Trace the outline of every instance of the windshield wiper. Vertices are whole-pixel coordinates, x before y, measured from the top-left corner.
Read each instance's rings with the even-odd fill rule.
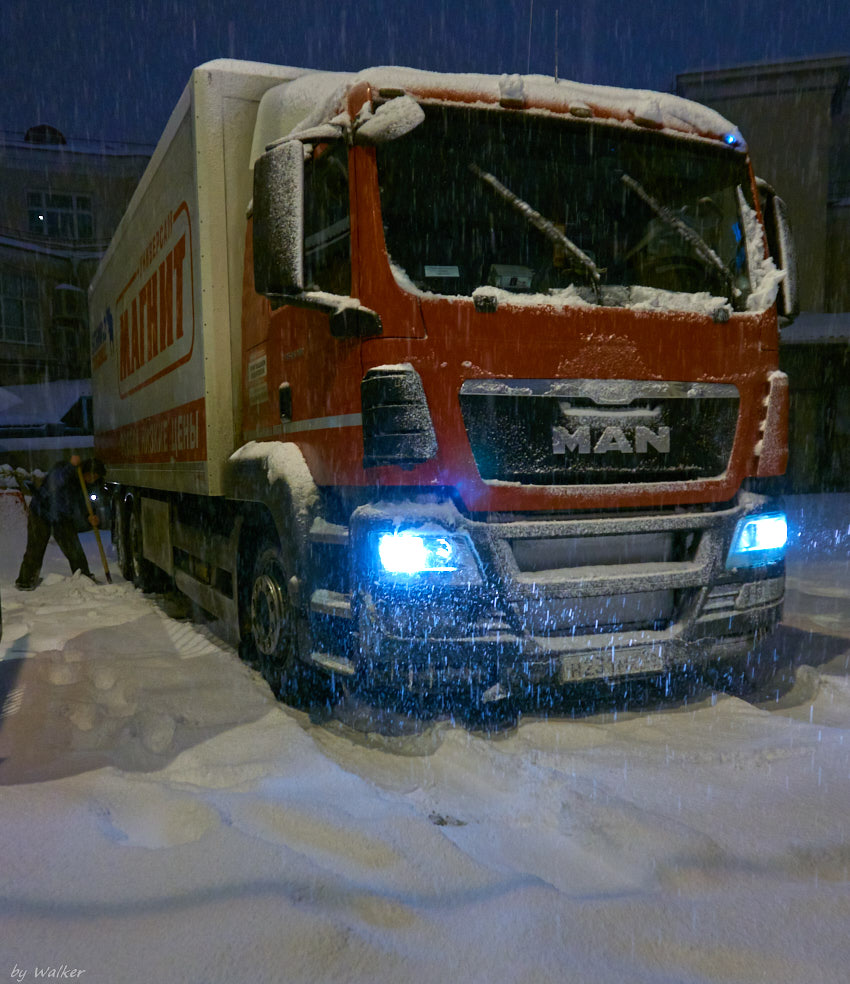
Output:
[[[663,223],[678,233],[683,240],[690,246],[693,252],[703,263],[705,267],[718,273],[728,288],[730,298],[734,301],[742,295],[740,289],[735,286],[732,274],[717,254],[695,230],[669,208],[658,201],[636,180],[624,172],[621,176],[621,181],[649,207]]]
[[[489,186],[531,224],[554,244],[561,246],[582,265],[590,276],[596,301],[601,304],[601,273],[592,258],[585,253],[551,222],[522,199],[517,196],[493,175],[470,162],[469,168],[477,177]]]

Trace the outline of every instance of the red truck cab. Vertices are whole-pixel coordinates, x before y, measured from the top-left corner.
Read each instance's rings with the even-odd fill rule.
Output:
[[[253,215],[248,227],[243,302],[243,440],[296,444],[316,487],[304,549],[285,574],[308,592],[288,594],[309,620],[309,662],[337,672],[426,691],[454,682],[485,695],[539,682],[654,673],[748,649],[781,615],[785,519],[779,505],[758,494],[757,481],[785,470],[787,380],[778,370],[777,296],[788,259],[768,255],[759,197],[741,134],[713,112],[673,97],[579,86],[542,79],[447,77],[400,70],[373,70],[337,86],[327,102],[255,155]],[[317,82],[308,76],[267,95],[258,123],[281,117]],[[270,595],[258,593],[251,618],[268,622]],[[793,309],[790,276],[779,304]]]

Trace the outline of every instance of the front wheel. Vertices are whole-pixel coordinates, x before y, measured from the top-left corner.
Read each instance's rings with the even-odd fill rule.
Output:
[[[260,550],[253,565],[243,627],[242,656],[257,668],[269,684],[275,696],[297,705],[307,705],[316,699],[319,681],[298,659],[296,653],[299,616],[290,601],[286,573],[277,548],[268,544]]]
[[[277,551],[273,548],[267,548],[260,552],[255,562],[251,580],[249,610],[249,642],[250,653],[275,690],[273,677],[280,678],[289,670],[293,659],[292,617],[285,576]]]

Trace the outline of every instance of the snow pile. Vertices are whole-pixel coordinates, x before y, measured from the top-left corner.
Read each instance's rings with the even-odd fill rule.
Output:
[[[67,968],[91,984],[263,981],[312,982],[463,980],[699,982],[757,981],[838,983],[850,962],[847,809],[850,766],[850,537],[847,495],[792,500],[788,616],[764,659],[780,668],[763,690],[745,698],[704,690],[635,705],[604,698],[590,710],[575,695],[547,719],[529,711],[515,730],[490,739],[438,718],[379,733],[375,719],[351,706],[329,719],[276,704],[265,685],[206,625],[189,621],[173,599],[143,595],[117,577],[112,587],[69,576],[66,561],[51,543],[38,591],[20,594],[11,587],[26,535],[20,497],[0,493],[0,584],[4,621],[0,658],[0,818],[5,843],[0,889],[6,974]],[[83,535],[93,571],[100,563],[93,537]]]
[[[630,307],[635,310],[650,311],[662,310],[694,312],[710,316],[718,320],[728,320],[732,313],[732,308],[727,298],[712,295],[708,292],[684,293],[633,285],[630,289]]]
[[[0,464],[0,489],[14,489],[18,487],[17,483],[19,472],[22,479],[26,473],[23,469],[16,469],[8,464]]]
[[[557,310],[569,307],[592,307],[592,303],[581,296],[580,289],[571,285],[565,288],[551,291],[545,295],[540,293],[518,293],[491,286],[482,286],[475,289],[472,294],[473,301],[478,303],[490,301],[499,307],[508,306],[517,308],[524,307]]]

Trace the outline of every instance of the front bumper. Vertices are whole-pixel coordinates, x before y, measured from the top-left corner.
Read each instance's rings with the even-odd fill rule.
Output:
[[[662,673],[706,663],[721,656],[743,655],[780,620],[784,593],[784,563],[742,571],[726,571],[725,562],[735,524],[746,515],[763,511],[769,503],[764,497],[744,492],[720,508],[601,514],[541,519],[515,515],[468,519],[446,504],[431,512],[416,504],[371,505],[353,513],[350,530],[354,561],[352,607],[358,671],[371,682],[425,691],[457,686],[483,691],[497,683],[509,688]],[[468,584],[445,590],[436,579],[382,580],[368,556],[370,532],[437,521],[453,533],[468,536],[480,563],[479,575]]]

